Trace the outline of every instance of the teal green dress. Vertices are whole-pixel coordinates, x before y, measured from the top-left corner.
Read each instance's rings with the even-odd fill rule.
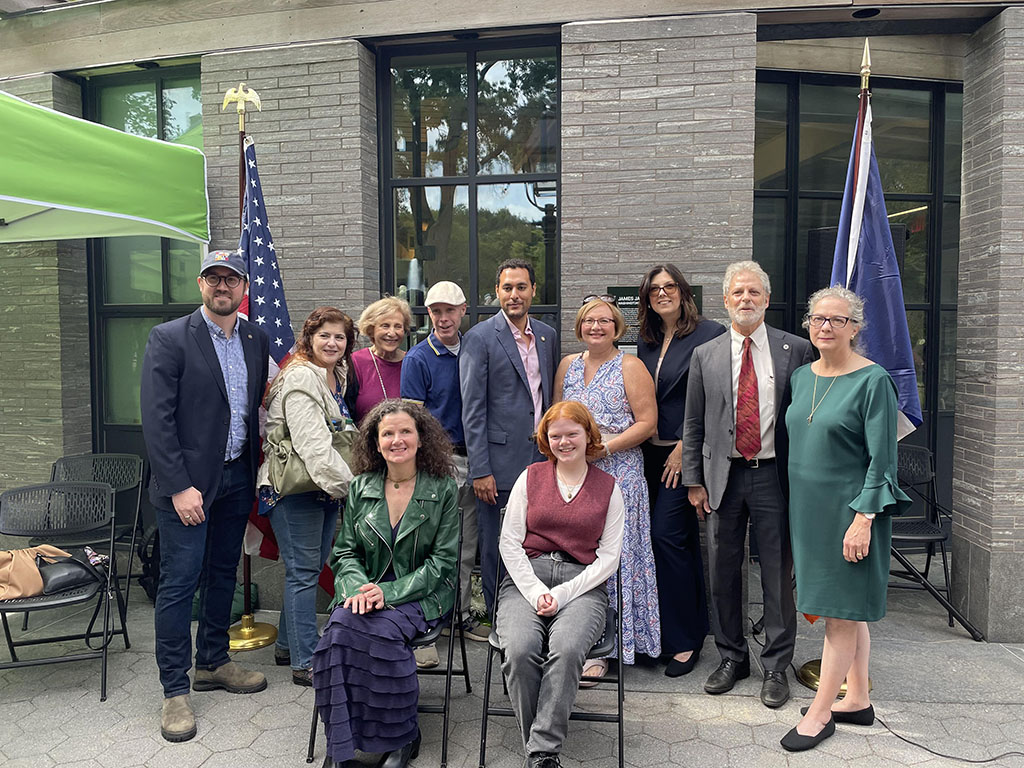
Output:
[[[897,403],[895,386],[887,372],[877,364],[837,377],[818,377],[813,421],[809,423],[815,379],[809,364],[797,369],[792,375],[792,401],[785,415],[789,437],[789,515],[797,588],[797,609],[805,614],[860,621],[877,621],[885,615],[890,556],[892,514],[899,514],[912,503],[897,484]],[[868,557],[852,564],[843,558],[843,538],[856,513],[877,513],[872,525]]]

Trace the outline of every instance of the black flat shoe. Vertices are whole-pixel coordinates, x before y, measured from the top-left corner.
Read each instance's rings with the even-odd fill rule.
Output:
[[[378,768],[406,768],[411,759],[415,759],[418,755],[421,742],[421,734],[417,730],[417,734],[413,740],[400,749],[391,752],[383,756],[378,764]]]
[[[291,662],[290,652],[281,650],[275,646],[274,653],[274,661],[276,666],[289,666]]]
[[[674,658],[670,659],[663,674],[669,677],[677,677],[685,675],[689,673],[694,669],[700,658],[700,648],[692,652],[690,658],[685,661],[680,661]]]
[[[854,711],[832,711],[832,717],[836,723],[857,725],[864,726],[871,726],[874,724],[875,716],[873,705],[870,705],[866,708]],[[809,708],[805,706],[800,709],[801,715],[805,715]]]
[[[796,727],[792,728],[780,741],[781,746],[786,750],[792,752],[806,751],[813,748],[826,739],[835,734],[835,720],[831,718],[828,722],[816,736],[807,736],[799,734]]]
[[[719,666],[709,677],[704,686],[705,691],[710,694],[717,695],[727,692],[732,689],[737,681],[749,677],[750,673],[749,657],[741,661],[730,659],[724,659]]]

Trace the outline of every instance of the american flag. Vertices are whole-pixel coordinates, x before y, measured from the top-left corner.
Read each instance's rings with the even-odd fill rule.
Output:
[[[275,248],[267,220],[255,154],[255,143],[251,137],[246,137],[244,148],[246,171],[245,197],[242,218],[242,227],[238,251],[246,260],[250,279],[249,294],[243,300],[239,312],[262,328],[269,337],[271,359],[271,380],[291,352],[295,341],[287,306]]]

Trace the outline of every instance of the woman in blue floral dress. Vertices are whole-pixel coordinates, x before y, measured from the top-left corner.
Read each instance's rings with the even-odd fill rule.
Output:
[[[650,535],[649,499],[640,446],[656,430],[657,410],[654,383],[644,364],[636,356],[623,354],[613,344],[626,332],[625,320],[611,297],[587,296],[575,319],[575,335],[587,348],[584,353],[569,355],[563,359],[555,376],[555,398],[581,402],[591,411],[601,430],[607,454],[594,464],[615,478],[624,496],[626,513],[621,562],[623,594],[623,646],[618,652],[622,663],[632,664],[637,652],[657,658],[661,652],[660,626],[655,567]],[[599,677],[607,671],[605,660],[591,660],[584,672],[584,677]],[[615,581],[613,577],[609,582],[609,598],[615,602]]]

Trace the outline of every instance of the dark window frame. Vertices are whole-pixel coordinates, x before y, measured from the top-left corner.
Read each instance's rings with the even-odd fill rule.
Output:
[[[388,46],[377,49],[378,176],[379,204],[380,277],[381,293],[394,295],[396,291],[394,232],[395,223],[394,194],[397,188],[452,185],[468,187],[469,284],[467,292],[467,320],[471,326],[497,313],[500,307],[480,304],[478,300],[480,280],[490,281],[490,275],[480,276],[477,245],[477,190],[479,186],[537,182],[554,182],[558,203],[556,223],[556,264],[545,266],[548,275],[554,278],[552,290],[556,303],[532,304],[531,315],[559,315],[561,308],[560,252],[561,236],[561,142],[557,144],[555,152],[556,169],[553,173],[481,174],[476,169],[476,95],[475,81],[477,54],[484,51],[538,48],[554,48],[557,75],[556,102],[561,105],[561,48],[559,35],[530,35],[479,40]],[[395,58],[452,53],[466,53],[470,85],[467,97],[467,146],[468,166],[465,176],[399,177],[393,176],[391,62]],[[427,316],[426,308],[413,306],[412,311],[417,324]]]

